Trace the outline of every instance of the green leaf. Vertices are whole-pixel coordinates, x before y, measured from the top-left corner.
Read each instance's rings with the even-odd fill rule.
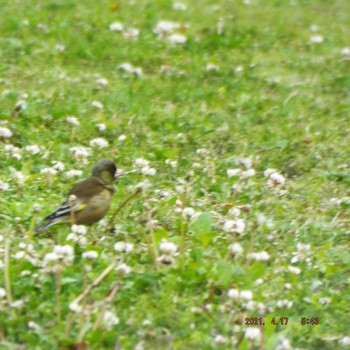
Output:
[[[169,237],[167,230],[163,229],[159,229],[159,230],[154,231],[154,236],[157,243],[158,243],[163,239],[168,239]]]
[[[193,229],[196,237],[202,244],[207,245],[211,240],[212,233],[211,235],[211,233],[212,221],[210,213],[206,212],[202,212],[196,219],[193,223],[192,226]]]

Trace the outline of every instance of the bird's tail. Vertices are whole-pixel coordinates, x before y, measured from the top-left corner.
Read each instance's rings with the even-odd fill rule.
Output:
[[[54,225],[55,223],[56,225],[56,221],[50,221],[45,224],[35,229],[36,234],[37,233],[41,232]]]

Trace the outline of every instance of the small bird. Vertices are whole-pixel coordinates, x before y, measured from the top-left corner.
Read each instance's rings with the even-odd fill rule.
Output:
[[[34,230],[40,232],[56,224],[73,224],[89,226],[103,218],[109,209],[112,196],[115,191],[113,183],[115,179],[117,169],[115,164],[112,160],[103,159],[93,167],[91,176],[88,178],[74,185],[68,194],[68,198],[62,204],[58,210],[43,219],[48,222]]]

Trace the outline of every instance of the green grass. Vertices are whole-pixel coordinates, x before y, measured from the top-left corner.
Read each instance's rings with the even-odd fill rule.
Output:
[[[349,127],[350,57],[340,53],[342,49],[350,46],[348,32],[349,3],[345,0],[251,1],[250,5],[230,0],[186,2],[187,11],[174,10],[172,1],[49,1],[2,2],[1,6],[0,33],[0,127],[11,130],[12,137],[0,137],[0,298],[0,349],[286,349],[344,349],[349,341],[348,312],[350,301],[349,252]],[[72,184],[89,175],[92,167],[101,158],[113,159],[124,173],[136,169],[135,160],[144,157],[157,172],[151,177],[138,172],[119,177],[110,215],[85,235],[85,245],[66,240],[71,227],[53,227],[39,235],[33,234],[33,228],[59,205]],[[153,31],[158,22],[166,20],[183,24],[174,32],[186,36],[186,43],[176,45],[158,37]],[[60,261],[48,269],[43,258],[56,246],[69,244],[74,250],[74,259],[68,262]],[[162,255],[159,245],[164,238],[179,247],[169,266],[154,260]],[[142,181],[144,189],[118,213],[113,234],[107,228],[108,218]],[[246,225],[243,234],[225,232],[223,225],[234,218],[229,210],[240,207],[239,217]],[[141,31],[136,41],[127,41],[121,32],[109,31],[109,25],[117,21]],[[251,340],[244,319],[261,316],[266,325],[260,328],[261,339]],[[250,177],[228,177],[227,169],[248,170],[239,161],[251,157],[255,175]],[[276,188],[268,187],[264,171],[270,168],[285,176],[286,182]],[[78,146],[87,147],[90,153],[85,162],[75,158],[70,149]],[[143,69],[141,77],[125,72],[117,66],[126,62]],[[253,292],[252,300],[230,298],[229,289]],[[135,245],[131,253],[118,253],[113,245],[121,240]],[[54,175],[40,173],[43,168],[52,167],[55,161],[63,162],[65,169]],[[108,141],[109,147],[100,149],[89,145],[90,141],[100,137]],[[229,255],[229,245],[238,242],[244,250],[236,256]],[[301,317],[319,317],[319,325],[301,325]],[[266,261],[255,261],[249,254],[266,251],[270,258]],[[126,263],[132,271],[125,275],[111,267]],[[90,292],[87,288],[109,267],[110,271]],[[68,179],[66,172],[71,169],[82,170],[83,176]],[[92,250],[98,252],[98,258],[91,261],[83,258],[83,253]],[[273,318],[288,317],[288,325],[270,325]],[[85,291],[89,291],[79,304],[75,312],[70,304]],[[188,206],[197,213],[190,219],[180,212]],[[66,120],[66,116],[75,116],[80,124],[72,127]],[[38,144],[40,152],[32,155],[25,147]],[[311,43],[311,36],[323,36],[323,43]],[[103,76],[109,84],[101,87],[95,81]],[[21,99],[26,101],[26,109],[14,108]],[[103,104],[102,111],[92,106],[93,100]],[[120,323],[108,321],[108,315],[116,315]],[[290,266],[300,268],[299,275],[289,271]],[[107,129],[99,131],[95,125],[104,123]],[[206,70],[208,64],[217,65],[217,70]],[[10,145],[20,148],[14,156]],[[177,161],[175,168],[165,160]],[[300,244],[309,244],[303,252]],[[56,45],[65,46],[62,53]],[[164,198],[157,190],[166,191]]]

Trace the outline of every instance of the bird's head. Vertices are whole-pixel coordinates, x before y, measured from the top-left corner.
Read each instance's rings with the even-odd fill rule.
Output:
[[[103,159],[93,167],[92,174],[92,176],[98,177],[99,178],[107,184],[111,184],[114,182],[117,169],[115,163],[112,161],[107,159]]]

